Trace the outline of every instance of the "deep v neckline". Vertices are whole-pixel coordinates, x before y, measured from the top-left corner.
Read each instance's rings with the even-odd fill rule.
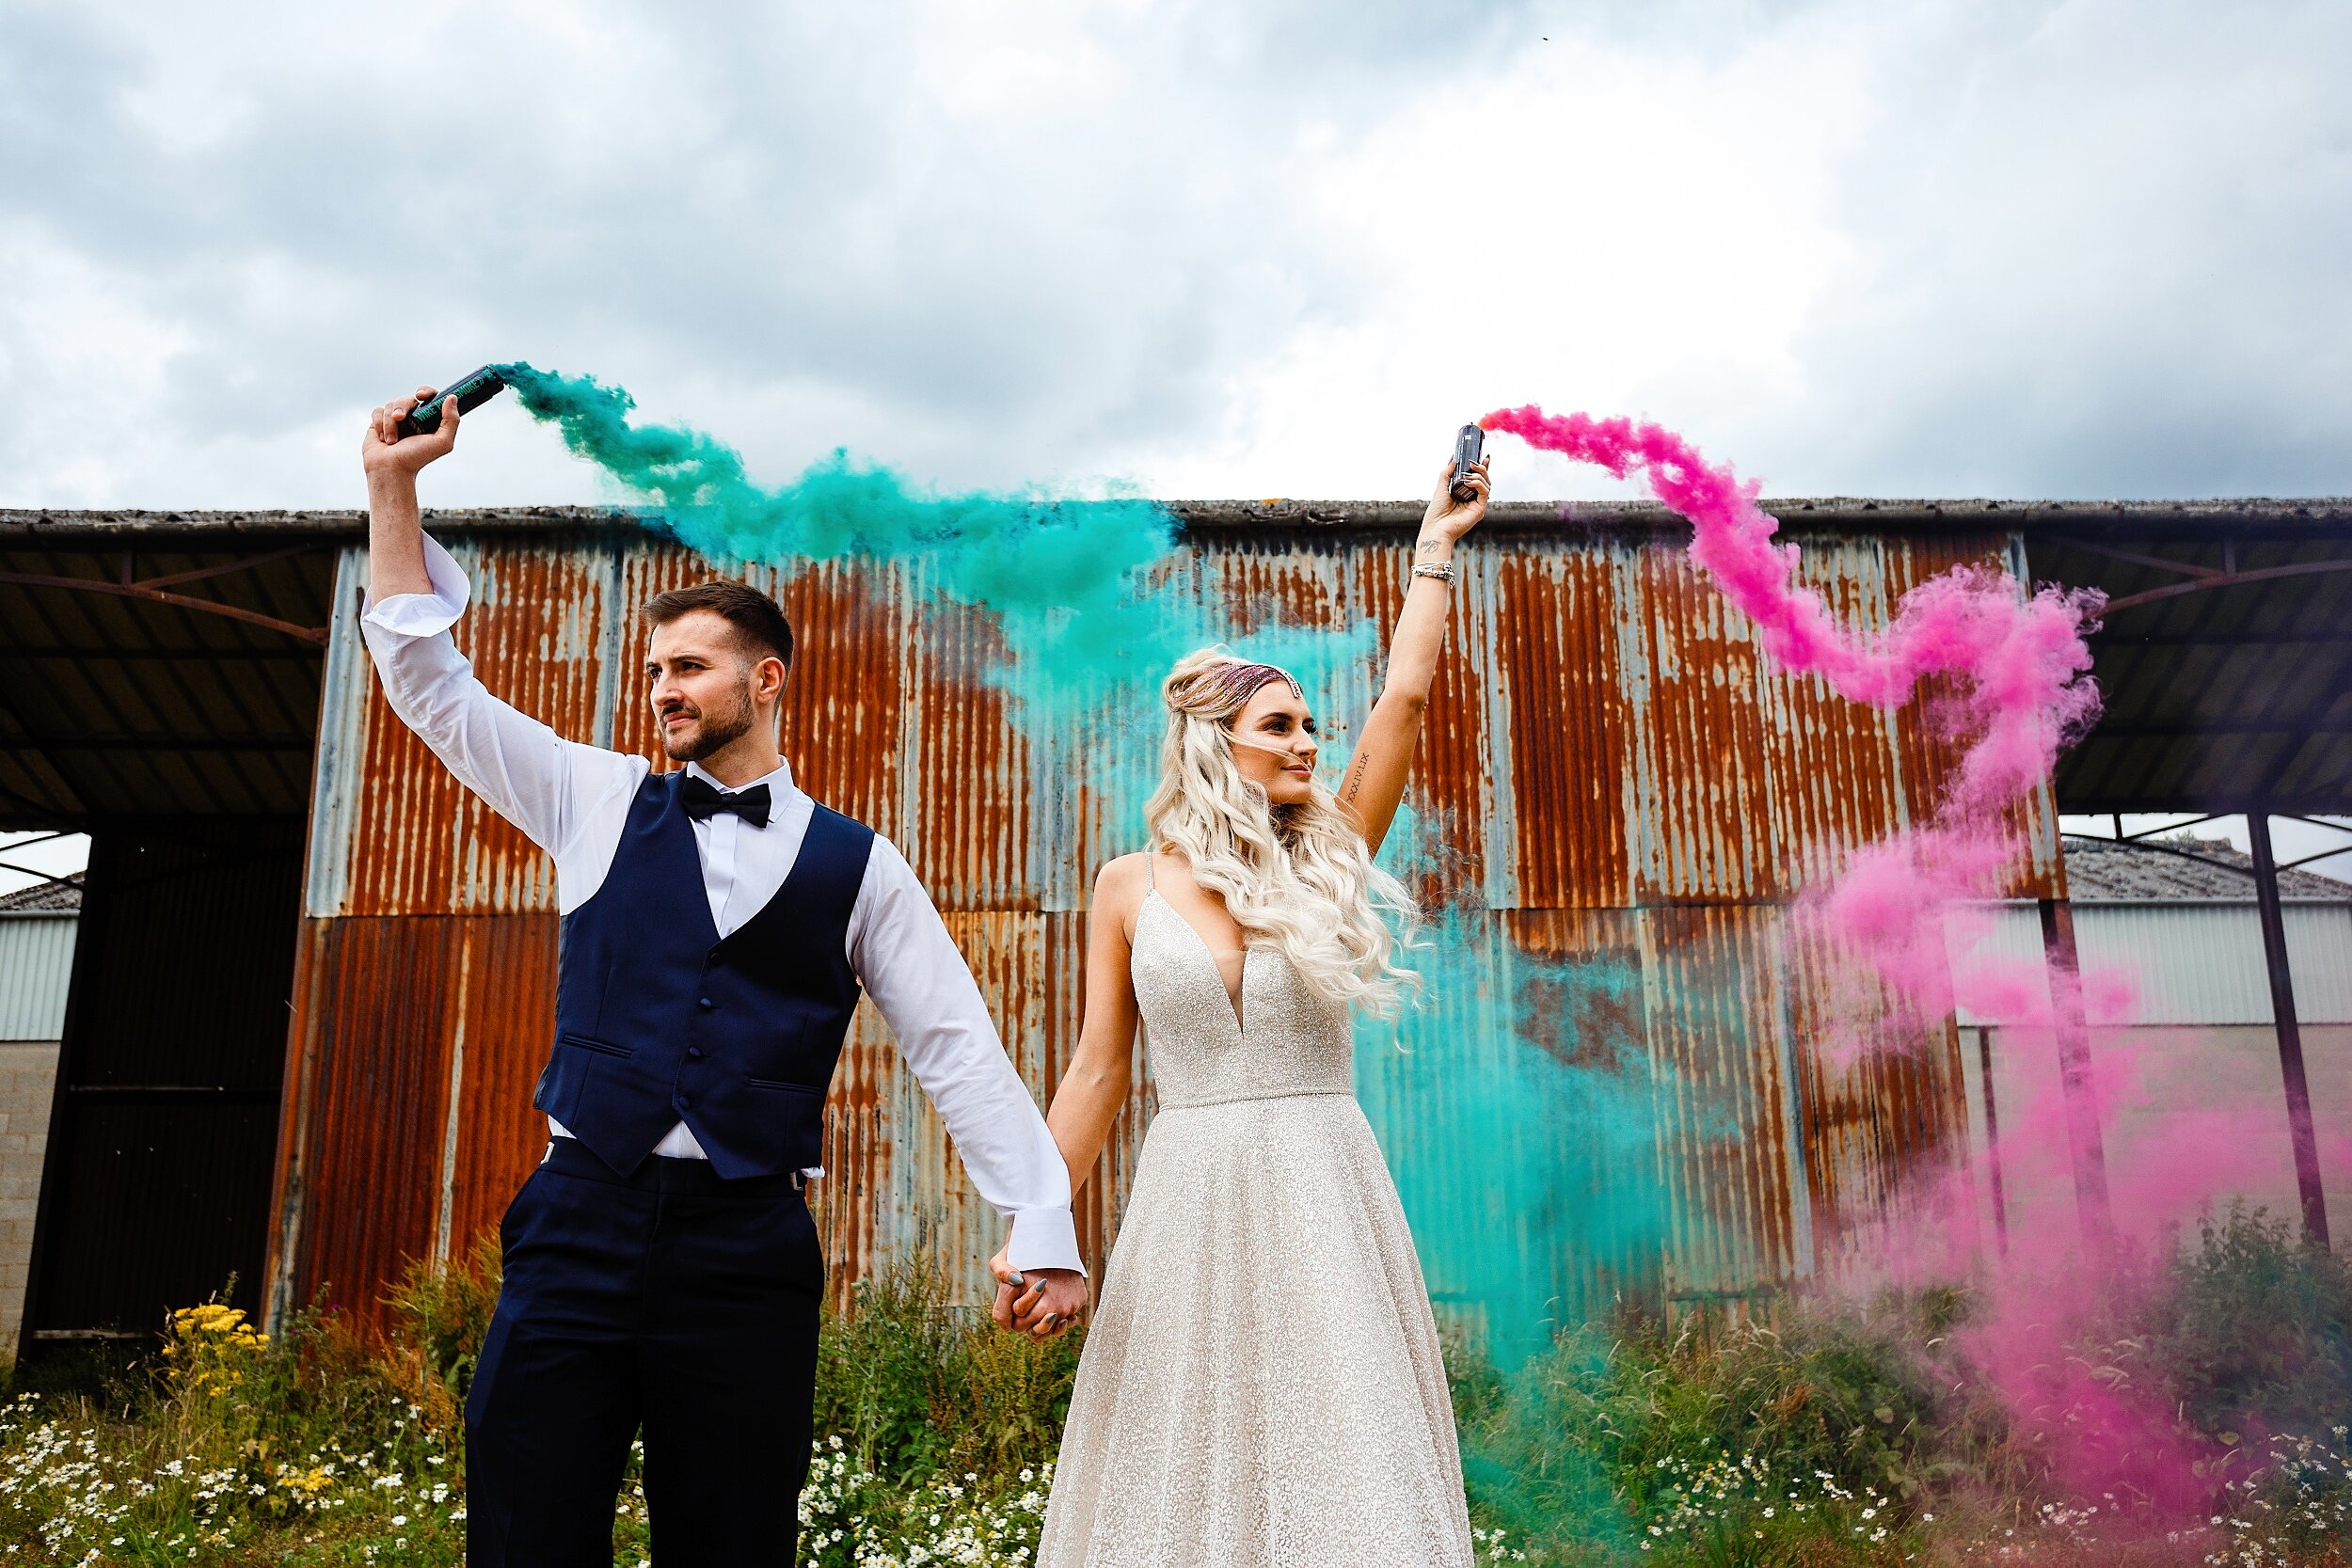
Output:
[[[1237,1037],[1247,1037],[1247,1025],[1244,1007],[1250,961],[1255,949],[1247,943],[1241,951],[1244,961],[1238,982],[1238,993],[1225,985],[1221,968],[1216,959],[1216,952],[1194,925],[1152,886],[1147,890],[1147,899],[1155,899],[1171,918],[1190,936],[1198,951],[1206,960],[1218,990],[1225,998],[1235,1026]]]

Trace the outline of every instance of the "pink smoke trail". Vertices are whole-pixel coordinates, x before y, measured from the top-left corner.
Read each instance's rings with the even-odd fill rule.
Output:
[[[1884,709],[1899,705],[1930,676],[1950,674],[1963,682],[1956,719],[1970,739],[1935,824],[1858,850],[1825,899],[1827,925],[1875,967],[1899,996],[1929,1017],[1947,1012],[1953,1003],[1942,917],[1953,900],[1990,894],[2010,850],[1997,826],[2007,807],[2047,777],[2060,748],[2095,720],[2100,703],[2082,630],[2104,600],[2098,593],[2045,587],[2027,595],[2006,573],[1962,565],[1918,585],[1902,598],[1893,624],[1873,637],[1855,636],[1839,626],[1820,594],[1797,581],[1798,548],[1773,541],[1779,523],[1755,503],[1760,486],[1708,461],[1689,441],[1658,424],[1582,415],[1552,416],[1533,404],[1488,413],[1480,423],[1626,478],[1638,471],[1657,499],[1694,525],[1689,556],[1755,625],[1767,657],[1790,673],[1817,675],[1848,699]]]

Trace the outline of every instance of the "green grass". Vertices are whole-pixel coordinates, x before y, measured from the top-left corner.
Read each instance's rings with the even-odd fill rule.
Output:
[[[2184,1568],[2192,1563],[2344,1565],[2351,1539],[2352,1270],[2297,1244],[2286,1225],[2241,1212],[2213,1225],[2177,1258],[2128,1265],[2078,1325],[2070,1353],[2162,1396],[2214,1454],[2211,1524],[2153,1520],[2054,1489],[2045,1461],[2064,1411],[2017,1418],[1985,1390],[1959,1349],[1974,1301],[1955,1289],[1789,1306],[1769,1323],[1628,1322],[1577,1328],[1508,1378],[1457,1339],[1447,1349],[1480,1559],[1588,1568],[1645,1563],[1843,1568],[1906,1562]],[[413,1272],[392,1297],[394,1332],[371,1341],[333,1312],[302,1313],[275,1342],[216,1305],[179,1313],[154,1353],[43,1364],[0,1409],[0,1563],[455,1564],[463,1560],[461,1405],[496,1292],[496,1251],[486,1246],[457,1268]],[[910,1260],[870,1283],[823,1326],[803,1560],[826,1568],[1025,1563],[1034,1549],[1080,1344],[1074,1334],[1044,1347],[1004,1335],[952,1302],[938,1275]],[[644,1506],[633,1471],[615,1518],[616,1560],[645,1558]]]

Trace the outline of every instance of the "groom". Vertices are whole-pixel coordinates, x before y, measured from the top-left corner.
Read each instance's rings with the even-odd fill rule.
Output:
[[[803,1188],[820,1170],[825,1094],[862,988],[871,993],[985,1198],[1013,1221],[1009,1259],[1034,1281],[1024,1323],[1064,1323],[1085,1303],[1064,1160],[998,1039],[969,971],[914,872],[890,842],[803,794],[779,752],[780,695],[790,670],[793,633],[775,602],[745,586],[718,580],[658,595],[644,606],[646,691],[673,769],[566,739],[488,693],[448,636],[470,594],[463,571],[420,530],[416,473],[453,449],[460,418],[451,400],[435,433],[402,437],[396,424],[433,389],[376,409],[362,445],[369,487],[371,594],[362,627],[390,705],[460,781],[554,857],[563,923],[554,1037],[533,1104],[548,1116],[549,1150],[504,1215],[502,1287],[466,1407],[469,1560],[473,1568],[610,1568],[616,1499],[632,1441],[641,1433],[655,1561],[664,1568],[794,1563],[798,1495],[807,1467],[823,1260]]]

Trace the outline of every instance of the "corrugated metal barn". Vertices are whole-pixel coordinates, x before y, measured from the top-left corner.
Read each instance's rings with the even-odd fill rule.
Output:
[[[549,863],[448,777],[382,705],[358,635],[362,520],[354,513],[199,515],[0,513],[0,822],[94,833],[26,1313],[25,1343],[143,1329],[236,1274],[238,1297],[278,1309],[318,1294],[369,1311],[407,1259],[459,1251],[494,1221],[543,1146],[529,1097],[551,1028],[557,924]],[[1624,1026],[1709,1105],[1660,1109],[1655,1156],[1679,1218],[1657,1255],[1610,1265],[1672,1298],[1753,1295],[1804,1277],[1899,1201],[1911,1175],[1965,1144],[1968,1113],[1955,1027],[1842,1071],[1814,1051],[1836,967],[1795,936],[1791,900],[1841,850],[1929,815],[1955,753],[1910,711],[1891,720],[1764,671],[1749,632],[1685,562],[1683,524],[1650,508],[1508,506],[1471,541],[1411,798],[1435,848],[1417,874],[1502,959],[1609,958],[1641,977]],[[2120,677],[2107,732],[2074,754],[2084,809],[2352,810],[2352,657],[2344,503],[2141,507],[1778,502],[1812,581],[1854,623],[1880,626],[1907,587],[1960,561],[2143,594],[2099,644]],[[1089,782],[1081,738],[1030,736],[978,671],[1001,662],[985,615],[934,601],[917,572],[851,560],[744,575],[779,594],[800,633],[785,748],[807,789],[893,836],[931,889],[1040,1094],[1057,1078],[1076,1033],[1086,889],[1101,858],[1137,847],[1138,826]],[[636,676],[635,605],[711,568],[634,520],[579,510],[438,513],[427,524],[474,574],[476,603],[456,633],[489,688],[575,737],[641,751],[652,744]],[[1164,592],[1195,597],[1238,643],[1263,619],[1391,621],[1417,505],[1222,503],[1179,506],[1182,543]],[[969,1280],[997,1238],[868,1007],[837,1080],[821,1211],[840,1282],[921,1237]],[[2021,810],[2009,896],[2063,906],[2062,775]],[[1147,1086],[1081,1212],[1082,1234],[1104,1244],[1149,1106]],[[1335,719],[1361,716],[1372,657],[1335,690]],[[1529,1257],[1564,1282],[1607,1259]]]

